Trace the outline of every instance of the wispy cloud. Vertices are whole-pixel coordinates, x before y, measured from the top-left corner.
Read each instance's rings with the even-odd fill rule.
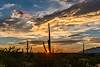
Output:
[[[71,3],[67,2],[67,0],[50,0],[56,2],[61,6],[60,8],[61,10],[64,9],[68,8],[73,5],[71,4],[74,4],[74,2],[72,3],[73,2],[69,2]]]
[[[59,10],[57,8],[49,7],[49,8],[43,11],[39,11],[34,13],[33,16],[37,17],[41,17],[41,18],[46,15],[49,15]]]
[[[60,5],[60,6],[56,8],[57,7],[49,6],[46,10],[42,11],[35,12],[34,16],[39,17],[43,17],[43,16],[51,14],[55,12],[64,10],[65,9],[69,8],[73,5],[79,3],[86,1],[87,0],[48,0],[51,2],[55,2]],[[37,5],[35,5],[33,6],[38,8],[40,6]]]
[[[73,4],[83,2],[87,0],[50,0],[52,1],[56,1],[57,2],[62,6],[66,6],[66,4]]]
[[[14,6],[16,5],[14,4],[7,3],[9,4],[4,4],[0,9],[1,10],[13,7]]]
[[[54,3],[61,5],[59,7],[49,6],[46,10],[40,11],[33,13],[33,16],[38,17],[42,17],[46,15],[49,15],[55,12],[63,10],[68,8],[72,6],[73,4],[72,3],[68,3],[64,1],[56,0],[48,0],[51,2],[56,2]],[[39,7],[41,6],[39,6],[35,4],[34,3],[34,7],[40,8]]]

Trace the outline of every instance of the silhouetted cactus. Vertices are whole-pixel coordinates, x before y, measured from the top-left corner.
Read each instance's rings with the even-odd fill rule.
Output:
[[[48,42],[48,48],[50,54],[51,52],[51,37],[50,28],[50,24],[48,22],[48,30],[49,34],[48,32],[49,37]]]
[[[43,41],[43,46],[46,53],[47,53],[47,50]]]
[[[83,40],[83,56],[85,53],[85,44]]]
[[[29,43],[27,39],[26,46],[27,46],[26,49],[27,55],[28,57],[29,47]]]

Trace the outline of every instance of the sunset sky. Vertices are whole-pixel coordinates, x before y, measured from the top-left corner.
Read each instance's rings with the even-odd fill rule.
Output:
[[[11,13],[11,9],[15,8],[19,10],[22,10],[27,11],[34,14],[35,13],[41,11],[50,11],[50,12],[60,9],[62,9],[69,6],[67,5],[69,4],[65,4],[65,2],[57,0],[0,0],[0,17],[10,16],[8,15]],[[70,4],[69,5],[70,7]]]
[[[40,17],[45,15],[46,14],[50,14],[58,10],[62,10],[67,8],[71,6],[72,4],[72,2],[66,3],[64,1],[56,0],[0,0],[0,18],[1,24],[3,19],[4,21],[4,19],[9,17],[11,14],[13,9],[25,11],[25,12],[30,13],[34,16],[40,16]],[[5,37],[9,36],[10,37],[9,35],[11,35],[11,37],[14,36],[16,36],[16,33],[13,32],[9,34],[9,32],[5,31],[7,32],[1,32],[1,38],[2,36]],[[20,33],[22,37],[23,33],[21,34],[21,31]],[[6,39],[4,38],[5,39],[1,39],[1,43],[2,41],[2,40]],[[29,33],[28,35],[30,35]]]
[[[30,18],[29,19],[26,19],[24,17],[29,17],[29,16],[31,17],[32,16],[33,18],[38,17],[40,18],[43,17],[44,15],[49,15],[51,14],[58,11],[61,11],[65,9],[67,9],[74,5],[74,4],[81,3],[86,1],[94,1],[94,0],[0,0],[0,23],[4,23],[7,26],[7,22],[5,23],[5,22],[3,22],[5,20],[7,21],[7,20],[12,20],[12,19],[5,19],[8,18],[9,16],[11,16],[12,13],[13,11],[13,9],[20,10],[27,14],[24,14],[25,16],[21,18],[21,21],[15,23],[15,25],[14,26],[17,28],[17,34],[16,31],[9,31],[8,28],[6,27],[6,31],[0,31],[0,41],[1,43],[4,43],[6,40],[8,44],[9,41],[13,41],[14,40],[14,41],[19,41],[20,39],[27,39],[27,38],[30,38],[34,40],[38,40],[39,39],[41,40],[45,39],[46,36],[48,36],[47,30],[49,30],[47,28],[48,28],[47,25],[49,23],[51,24],[52,30],[54,31],[52,32],[52,37],[55,40],[57,39],[57,40],[66,40],[66,39],[70,39],[71,37],[67,37],[71,35],[79,35],[78,39],[83,38],[84,36],[88,35],[88,37],[100,37],[100,34],[98,34],[100,32],[100,28],[99,27],[100,26],[100,16],[99,15],[96,16],[95,13],[88,13],[92,15],[93,14],[93,16],[92,17],[84,17],[84,16],[87,16],[88,14],[86,14],[84,16],[80,16],[80,17],[66,17],[64,18],[62,17],[62,18],[56,17],[49,21],[45,22],[44,24],[42,24],[40,26],[36,26],[34,24],[35,21],[32,19],[32,22],[30,21]],[[61,23],[58,28],[56,27],[58,22]],[[27,32],[23,32],[23,30],[29,29]],[[100,2],[100,0],[95,0],[95,1]],[[23,18],[26,20],[23,20]],[[94,22],[94,23],[91,23],[91,22]],[[73,40],[75,37],[74,38],[72,37]],[[11,25],[13,25],[12,23]],[[70,25],[72,25],[72,27]],[[30,30],[29,28],[31,28]],[[56,22],[54,23],[54,22]],[[32,26],[34,26],[32,27]],[[1,27],[1,28],[3,28]],[[27,27],[29,27],[27,28]],[[24,28],[26,28],[24,29]],[[66,37],[64,38],[64,37]],[[81,17],[81,18],[80,18]],[[70,22],[70,23],[69,23]],[[31,27],[30,26],[31,26]],[[4,28],[5,29],[5,28]],[[12,29],[11,29],[12,30]],[[15,30],[15,29],[14,29]],[[19,32],[18,32],[19,31]],[[22,31],[22,32],[21,31]],[[14,38],[13,38],[14,37]],[[15,40],[14,40],[15,39]]]

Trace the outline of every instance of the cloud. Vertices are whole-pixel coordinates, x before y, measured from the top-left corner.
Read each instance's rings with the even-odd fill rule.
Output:
[[[15,7],[15,4],[11,4],[7,3],[9,4],[4,4],[0,9],[1,10],[13,7],[14,5]]]
[[[46,15],[49,15],[55,12],[60,11],[61,11],[68,8],[72,6],[72,3],[66,3],[65,1],[55,0],[48,0],[51,2],[56,2],[54,3],[61,5],[59,7],[49,6],[46,10],[35,12],[33,14],[34,17],[41,17],[41,18]],[[39,7],[39,6],[35,4],[34,3],[34,7],[40,8]]]
[[[50,1],[54,1],[58,3],[60,3],[58,4],[62,6],[60,7],[68,6],[66,5],[71,4],[75,2],[69,2],[66,0],[52,0]]]
[[[0,17],[4,16],[3,15],[1,11],[0,13]]]
[[[64,10],[68,8],[69,8],[75,4],[80,3],[85,1],[87,0],[49,0],[50,2],[54,2],[60,5],[58,9],[58,7],[50,6],[45,10],[43,11],[39,11],[34,14],[34,16],[38,17],[42,17],[46,15],[49,15],[55,12]],[[40,7],[38,5],[34,5],[34,7]]]
[[[80,3],[85,1],[87,0],[50,0],[53,1],[57,2],[62,6],[66,6],[66,4],[73,4]]]
[[[36,4],[32,5],[37,8],[40,7]]]
[[[41,17],[41,18],[46,15],[49,15],[59,10],[57,8],[49,7],[49,8],[43,11],[39,11],[33,14],[33,16],[37,17]]]

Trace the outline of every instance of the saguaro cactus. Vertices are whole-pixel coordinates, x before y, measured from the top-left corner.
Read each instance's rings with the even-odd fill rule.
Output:
[[[47,50],[43,41],[43,46],[46,53],[47,53]]]
[[[26,46],[27,44],[26,52],[27,50],[27,54],[28,56],[29,48],[29,43],[27,39]]]
[[[85,44],[83,39],[83,56],[85,52]]]
[[[49,37],[48,42],[48,48],[50,54],[51,52],[51,35],[50,28],[50,24],[48,22],[48,33]]]

